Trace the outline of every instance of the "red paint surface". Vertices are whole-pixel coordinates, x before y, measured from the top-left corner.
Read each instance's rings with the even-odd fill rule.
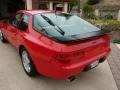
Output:
[[[28,51],[31,56],[36,68],[39,73],[52,78],[61,80],[66,79],[83,71],[85,67],[95,61],[100,59],[104,57],[107,57],[111,49],[110,48],[110,40],[108,35],[103,36],[99,37],[91,38],[91,39],[80,42],[68,44],[62,44],[54,41],[33,30],[32,25],[32,16],[33,14],[42,13],[53,13],[53,11],[18,11],[21,12],[29,14],[30,18],[28,30],[24,31],[22,31],[14,27],[8,22],[3,26],[2,31],[6,39],[19,51],[19,48],[21,45],[25,47]],[[2,26],[1,23],[0,25]]]

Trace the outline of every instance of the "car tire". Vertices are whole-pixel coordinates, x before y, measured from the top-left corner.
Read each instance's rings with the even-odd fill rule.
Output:
[[[100,59],[99,62],[100,63],[101,63],[105,62],[106,58],[105,56],[104,58]]]
[[[37,75],[38,74],[36,69],[29,54],[27,50],[24,48],[23,47],[20,51],[20,55],[21,57],[22,63],[24,70],[28,76],[33,77]]]
[[[1,30],[0,31],[0,41],[4,43],[8,42],[7,41],[4,37],[4,36]]]

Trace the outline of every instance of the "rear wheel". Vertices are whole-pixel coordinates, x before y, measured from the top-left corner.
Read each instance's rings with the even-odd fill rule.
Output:
[[[0,41],[3,41],[1,42],[6,43],[7,41],[4,37],[4,36],[1,30],[0,31]]]
[[[27,74],[27,75],[32,76],[33,76],[37,75],[37,72],[35,67],[33,63],[32,64],[32,60],[29,54],[26,49],[23,48],[20,53],[22,61],[22,64],[24,69]]]

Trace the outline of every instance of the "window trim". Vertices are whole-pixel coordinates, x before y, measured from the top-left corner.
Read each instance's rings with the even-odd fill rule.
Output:
[[[15,28],[18,28],[18,25],[17,26],[14,26],[11,22],[12,19],[15,18],[15,17],[17,14],[22,14],[22,17],[21,18],[22,18],[24,13],[20,12],[15,14],[12,18],[8,21],[11,26],[15,27]],[[21,20],[19,22],[21,21]],[[18,23],[19,24],[19,23]]]
[[[27,31],[27,29],[29,28],[30,16],[29,14],[25,13],[23,13],[22,17],[19,23],[18,24],[18,29],[21,22],[22,20],[22,19],[25,15],[28,16],[29,20],[28,21],[28,27],[26,30],[23,30],[19,29],[21,31]]]
[[[51,39],[55,41],[58,41],[53,37],[52,37],[49,35],[47,35],[38,30],[36,30],[35,26],[34,28],[34,24],[33,20],[34,22],[34,17],[36,16],[32,15],[32,30],[33,30],[39,34],[40,34],[49,39]],[[40,12],[39,14],[41,14]],[[36,13],[35,15],[37,15]]]

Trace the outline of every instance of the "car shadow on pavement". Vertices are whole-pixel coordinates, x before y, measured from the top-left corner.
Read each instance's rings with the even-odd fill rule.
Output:
[[[100,65],[96,68],[90,71],[81,73],[76,76],[76,80],[72,82],[68,82],[67,80],[59,81],[61,80],[56,80],[49,78],[48,78],[44,76],[40,76],[42,75],[35,77],[37,78],[33,78],[32,80],[38,83],[42,83],[41,82],[48,85],[46,86],[52,89],[49,90],[52,90],[54,87],[54,90],[61,90],[61,89],[66,90],[80,90],[80,87],[83,90],[88,90],[86,89],[93,90],[118,90],[116,89],[116,85],[115,83],[109,84],[109,82],[114,82],[114,80],[111,74],[107,74],[112,72],[108,71],[110,70],[104,69],[106,67],[102,67],[108,64],[107,63],[106,61],[104,65],[100,64],[102,65]],[[60,89],[58,89],[59,87]]]

